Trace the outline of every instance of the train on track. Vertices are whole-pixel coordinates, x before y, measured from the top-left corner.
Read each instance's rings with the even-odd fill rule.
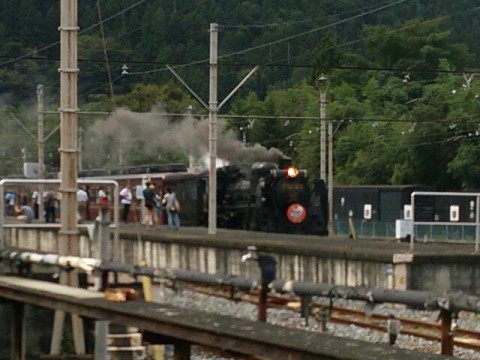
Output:
[[[252,165],[248,172],[233,166],[221,167],[217,169],[217,223],[218,227],[273,232],[327,235],[327,193],[323,181],[316,181],[312,187],[308,180],[307,172],[294,167],[286,160],[279,165],[272,162],[259,162]],[[133,189],[135,203],[140,206],[142,198],[142,190],[147,182],[155,183],[157,192],[160,196],[165,193],[167,187],[172,188],[180,201],[182,224],[206,227],[208,216],[208,174],[204,172],[188,172],[186,166],[179,164],[130,167],[111,171],[99,170],[79,171],[79,178],[92,179],[108,179],[118,181],[120,188],[128,184]],[[96,191],[93,186],[89,192],[94,204]]]
[[[246,169],[233,166],[225,166],[217,169],[217,227],[285,233],[326,235],[328,219],[327,191],[323,181],[309,179],[305,170],[295,168],[287,158],[279,163],[265,162],[256,162]],[[100,180],[116,180],[121,188],[126,185],[130,186],[134,195],[129,221],[141,222],[143,211],[142,203],[143,191],[147,181],[155,182],[157,194],[163,195],[168,187],[173,189],[181,203],[181,219],[184,226],[208,226],[208,172],[190,171],[182,164],[161,164],[126,167],[109,170],[101,169],[79,170],[79,179]],[[333,222],[335,234],[345,235],[351,233],[352,219],[358,236],[373,237],[396,237],[396,219],[406,219],[406,209],[410,203],[410,197],[413,191],[434,191],[433,187],[418,185],[374,185],[340,186],[336,185],[333,190]],[[475,199],[467,198],[457,199],[440,197],[430,199],[416,205],[416,216],[420,216],[427,221],[445,221],[446,202],[459,206],[459,221],[472,221],[472,214],[475,215]],[[90,202],[87,208],[86,220],[94,220],[99,212],[96,197],[99,186],[89,185]],[[4,193],[11,192],[25,203],[30,202],[32,191],[39,190],[32,186],[4,188]],[[109,201],[113,212],[113,193],[115,189],[105,189],[109,194]],[[161,218],[162,223],[166,223],[164,211]],[[46,189],[59,194],[57,189]]]
[[[243,170],[234,166],[225,166],[217,169],[217,226],[223,228],[240,229],[281,233],[327,235],[328,213],[328,201],[327,190],[323,181],[316,179],[309,181],[307,172],[293,166],[288,158],[277,163],[269,162],[258,162]],[[415,191],[433,191],[433,187],[420,185],[364,185],[362,186],[335,186],[333,190],[333,210],[335,234],[351,234],[351,219],[355,223],[356,231],[360,236],[371,237],[396,237],[396,220],[405,218],[405,206],[410,205],[410,195]],[[208,172],[190,172],[184,164],[165,164],[163,165],[147,165],[109,170],[87,170],[79,172],[79,178],[116,180],[119,184],[120,188],[128,184],[134,193],[134,203],[131,221],[140,221],[142,192],[146,182],[155,182],[159,196],[164,194],[168,186],[173,189],[181,203],[181,219],[183,225],[198,226],[208,226]],[[421,208],[433,218],[440,207],[433,203]],[[92,200],[92,219],[96,216],[95,205],[96,188],[92,188],[90,192]],[[166,223],[165,214],[162,223]]]

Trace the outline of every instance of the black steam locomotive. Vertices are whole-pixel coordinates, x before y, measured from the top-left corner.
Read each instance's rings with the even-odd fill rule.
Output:
[[[277,164],[269,162],[262,162],[252,164],[249,178],[238,169],[230,167],[220,168],[217,173],[217,183],[218,223],[220,227],[245,229],[270,232],[312,234],[327,235],[327,192],[323,181],[317,181],[313,186],[309,184],[306,171],[290,165],[280,169]]]

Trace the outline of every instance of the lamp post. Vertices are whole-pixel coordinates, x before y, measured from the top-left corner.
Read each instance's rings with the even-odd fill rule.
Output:
[[[327,92],[329,84],[327,78],[322,74],[316,79],[315,84],[319,91],[320,115],[320,178],[325,181],[328,187],[328,231],[330,235],[334,234],[333,217],[333,126],[332,121],[328,121],[328,139],[327,136],[326,105]],[[328,142],[328,162],[326,157],[327,152],[327,140]],[[327,177],[327,162],[328,164],[328,180]]]

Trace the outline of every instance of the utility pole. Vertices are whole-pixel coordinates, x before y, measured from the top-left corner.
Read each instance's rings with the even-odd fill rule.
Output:
[[[328,231],[329,235],[334,235],[333,216],[333,125],[332,121],[328,121],[328,140],[327,137],[326,104],[327,100],[328,80],[323,74],[316,79],[315,84],[319,91],[320,113],[320,178],[325,181],[326,185],[328,186],[327,190],[328,206]],[[328,180],[327,177],[327,140],[328,142]]]
[[[195,167],[192,146],[192,138],[194,126],[194,119],[192,113],[193,107],[194,106],[190,105],[187,108],[187,115],[188,121],[191,121],[192,129],[189,133],[189,144],[188,149],[189,169],[191,171],[193,171],[194,167]]]
[[[83,169],[82,160],[82,156],[83,138],[83,128],[81,127],[79,127],[78,132],[79,132],[78,139],[78,170],[82,170]]]
[[[328,195],[327,193],[328,201],[328,235],[334,235],[335,231],[334,225],[333,202],[333,121],[330,119],[328,122]]]
[[[37,85],[37,109],[38,131],[38,174],[40,179],[44,179],[45,175],[44,156],[44,116],[43,112],[44,108],[44,100],[43,85]]]
[[[38,130],[37,134],[38,150],[38,175],[39,179],[45,179],[44,142],[44,98],[43,85],[39,84],[37,87],[37,114]],[[44,190],[44,185],[40,183],[38,191],[38,198],[34,200],[38,202],[38,216],[40,220],[44,212],[43,196]]]
[[[77,34],[78,30],[77,17],[77,0],[61,0],[61,14],[60,35],[61,39],[60,72],[61,93],[60,98],[60,130],[61,134],[60,147],[60,157],[61,185],[60,190],[62,205],[59,249],[61,254],[78,255],[78,234],[76,214],[77,201],[76,197],[77,187],[78,120],[77,95]]]
[[[59,191],[61,196],[61,210],[60,215],[61,225],[59,233],[58,250],[59,255],[70,255],[75,256],[79,254],[79,236],[77,222],[77,156],[78,148],[77,143],[78,131],[77,85],[78,77],[77,50],[78,22],[78,0],[60,0],[60,69],[60,132],[61,136],[60,143],[60,161],[61,183]],[[85,344],[83,328],[83,323],[79,316],[72,314],[72,324],[75,349],[77,354],[85,354]],[[54,333],[52,337],[51,351],[54,355],[59,353],[63,330],[65,313],[56,310],[54,322]],[[78,274],[75,270],[67,274],[63,273],[60,278],[60,283],[78,287]]]
[[[210,163],[209,167],[208,198],[208,234],[216,235],[217,226],[216,222],[217,212],[217,180],[216,173],[217,151],[217,116],[219,111],[222,107],[254,73],[258,70],[259,66],[255,66],[229,94],[218,105],[217,95],[218,63],[217,65],[218,55],[218,23],[210,23],[210,70],[209,93],[209,104],[207,105],[170,66],[166,65],[167,68],[185,87],[209,113],[209,155]]]
[[[320,119],[320,179],[325,181],[327,181],[326,174],[326,127],[326,97],[327,81],[326,76],[322,75],[317,78],[315,82],[317,87],[319,91]]]
[[[217,154],[217,107],[218,103],[217,98],[217,89],[218,67],[217,61],[218,53],[218,24],[212,23],[210,26],[210,69],[209,92],[209,154],[210,158],[209,171],[209,178],[208,227],[208,234],[216,234],[217,222],[216,224],[217,212],[216,206],[217,204],[217,196],[216,192],[217,186],[216,182],[217,178],[216,170]]]

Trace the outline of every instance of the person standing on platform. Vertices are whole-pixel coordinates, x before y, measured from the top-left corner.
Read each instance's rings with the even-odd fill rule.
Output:
[[[131,204],[132,202],[132,194],[131,190],[127,184],[120,192],[119,194],[121,199],[122,208],[121,217],[121,221],[127,223]]]
[[[167,213],[167,218],[168,228],[178,230],[180,226],[180,219],[179,217],[180,205],[178,201],[174,192],[172,192],[171,188],[167,187],[166,189],[166,193],[164,196],[163,202],[165,206]]]
[[[34,211],[34,215],[35,219],[39,219],[39,210],[42,199],[42,197],[39,191],[35,190],[32,194],[32,206]]]
[[[108,211],[108,198],[103,186],[100,186],[97,195],[97,203],[99,206],[99,212],[98,216],[100,216],[100,213],[106,214]]]
[[[55,213],[56,204],[57,200],[53,191],[48,191],[45,195],[44,199],[45,213],[45,219],[46,223],[54,223],[56,218]]]
[[[155,183],[147,182],[146,187],[143,191],[143,194],[146,211],[146,215],[143,222],[145,225],[152,226],[156,223],[155,219],[156,215],[155,186],[156,187]]]
[[[82,188],[77,189],[77,201],[78,217],[78,221],[79,223],[83,221],[84,220],[89,220],[86,216],[86,209],[88,200],[89,200],[87,192]]]
[[[14,216],[15,214],[15,206],[16,200],[15,193],[11,192],[7,192],[4,197],[4,199],[6,207],[6,215],[9,216]]]

